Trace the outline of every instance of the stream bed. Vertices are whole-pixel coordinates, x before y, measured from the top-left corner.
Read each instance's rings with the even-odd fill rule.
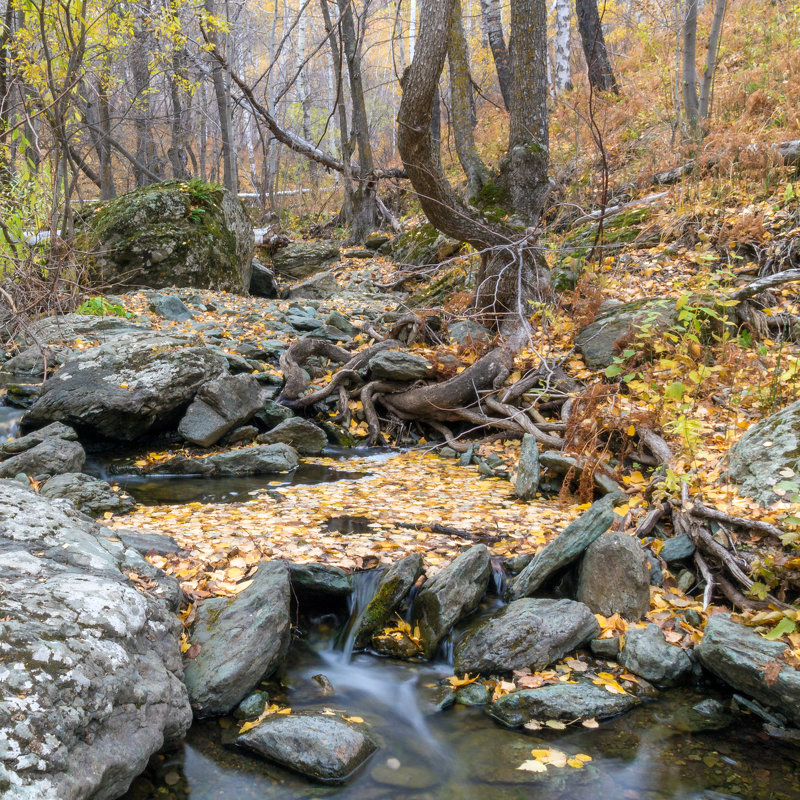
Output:
[[[343,619],[328,618],[313,622],[293,647],[282,674],[280,694],[270,692],[271,700],[294,711],[330,709],[338,715],[360,718],[369,726],[381,749],[343,786],[318,785],[229,744],[241,722],[230,717],[194,723],[184,744],[176,751],[154,757],[146,773],[135,781],[124,800],[293,800],[329,797],[344,800],[450,800],[512,800],[541,797],[550,800],[727,800],[792,800],[800,797],[800,754],[794,744],[767,738],[756,718],[739,716],[728,730],[688,735],[668,725],[675,711],[715,694],[712,688],[673,690],[591,730],[578,725],[559,731],[508,730],[495,723],[483,708],[458,706],[437,713],[430,696],[438,681],[453,673],[448,663],[409,663],[360,653],[349,659],[340,644]],[[531,748],[555,747],[570,755],[584,753],[593,759],[582,769],[548,767],[546,773],[531,773],[517,768],[530,757]],[[336,691],[327,695],[313,676],[323,674]]]

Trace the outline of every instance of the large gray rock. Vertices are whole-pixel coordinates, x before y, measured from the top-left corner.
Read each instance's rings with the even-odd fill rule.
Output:
[[[0,478],[9,478],[21,473],[31,476],[46,474],[53,475],[71,472],[78,472],[83,468],[86,457],[84,449],[78,442],[65,440],[55,436],[47,438],[39,444],[31,448],[0,462]]]
[[[271,298],[277,298],[279,293],[277,282],[273,271],[254,258],[252,264],[252,272],[249,290],[251,295],[258,297]]]
[[[183,322],[191,319],[195,316],[179,297],[175,295],[166,295],[158,293],[153,293],[150,297],[149,308],[152,312],[161,317],[170,321]]]
[[[675,300],[670,298],[655,298],[636,301],[614,307],[597,316],[595,320],[581,330],[576,338],[576,345],[588,367],[595,370],[604,369],[614,363],[614,358],[619,356],[623,344],[631,341],[631,337],[646,331],[653,335],[659,334],[676,323],[678,316]]]
[[[536,556],[515,579],[510,589],[510,598],[515,599],[533,594],[553,573],[567,566],[579,557],[584,550],[610,527],[614,520],[614,497],[608,496],[597,501],[544,548]]]
[[[525,501],[533,499],[539,489],[540,475],[540,468],[538,448],[536,438],[531,434],[527,433],[523,435],[515,480],[514,493],[520,499]]]
[[[460,618],[475,609],[486,590],[491,573],[491,563],[488,549],[482,544],[471,547],[439,572],[425,584],[415,600],[413,612],[413,626],[419,626],[421,634],[422,654],[427,658],[432,657],[441,641]]]
[[[518,727],[533,719],[541,721],[552,719],[570,720],[589,719],[604,719],[629,710],[638,703],[637,698],[629,694],[613,694],[585,679],[581,679],[575,683],[561,683],[547,685],[539,688],[514,691],[502,696],[491,705],[490,714],[497,720],[510,727]]]
[[[142,332],[116,337],[112,342],[88,349],[71,357],[54,376],[45,382],[40,396],[23,418],[23,425],[35,426],[54,421],[61,421],[97,436],[126,441],[131,441],[151,431],[175,424],[200,387],[224,372],[225,360],[193,339]]]
[[[381,630],[408,594],[423,571],[422,554],[414,553],[396,562],[383,574],[374,595],[365,608],[356,632],[356,647],[367,646],[373,634]]]
[[[691,557],[695,551],[695,546],[687,534],[679,534],[664,541],[663,545],[659,551],[659,557],[669,564],[678,561],[684,560]]]
[[[783,642],[767,640],[752,629],[731,620],[729,614],[715,614],[707,623],[702,641],[696,651],[703,666],[736,690],[755,699],[785,715],[795,727],[800,727],[800,670],[783,660],[789,649]]]
[[[289,298],[317,299],[321,300],[328,299],[335,296],[342,288],[336,279],[333,273],[329,271],[325,271],[314,275],[299,283],[289,291]]]
[[[253,229],[241,200],[224,189],[195,179],[187,182],[177,180],[151,184],[102,204],[86,216],[79,238],[79,249],[91,253],[91,264],[96,277],[103,283],[129,283],[157,289],[172,286],[202,288],[248,294],[254,245]]]
[[[340,249],[337,243],[332,241],[311,241],[307,242],[294,242],[282,249],[273,256],[273,266],[276,273],[285,278],[292,280],[302,279],[326,269],[329,265],[339,260],[340,256]]]
[[[533,599],[524,598],[511,603],[480,622],[464,636],[455,649],[455,673],[477,672],[487,674],[524,669],[540,670],[586,643],[601,632],[599,624],[587,605],[569,600]]]
[[[203,447],[208,447],[220,440],[224,435],[236,427],[249,421],[264,406],[261,386],[252,374],[242,374],[234,376],[224,375],[203,385],[200,389],[178,425],[178,432],[188,441]]]
[[[676,686],[685,680],[691,672],[692,665],[689,657],[683,649],[667,642],[663,632],[657,625],[652,623],[643,628],[629,628],[625,635],[625,643],[619,655],[618,661],[631,672],[654,684],[667,687]]]
[[[341,599],[350,595],[353,590],[353,583],[352,576],[343,569],[331,565],[315,564],[300,564],[289,562],[288,565],[293,593],[301,605],[306,601],[317,602],[321,600]]]
[[[321,781],[334,783],[344,781],[377,749],[375,743],[361,731],[334,717],[308,714],[272,715],[236,739],[238,744],[288,768]]]
[[[629,620],[640,620],[650,609],[650,577],[645,554],[637,539],[630,535],[612,531],[600,536],[587,549],[582,559],[576,597],[595,613],[610,616],[616,613]]]
[[[182,739],[191,722],[191,712],[182,678],[179,623],[176,616],[179,585],[120,542],[111,531],[12,482],[0,481],[0,753],[0,793],[4,800],[113,800],[126,792],[131,780],[143,770],[152,754]],[[141,578],[137,586],[129,576]]]
[[[260,562],[251,585],[232,598],[213,598],[205,601],[199,608],[191,639],[191,645],[199,645],[199,653],[185,666],[185,682],[193,710],[198,718],[228,714],[263,679],[270,676],[281,664],[287,653],[290,641],[290,584],[288,567],[284,561]]]
[[[21,437],[7,440],[0,445],[0,461],[19,453],[29,450],[50,438],[58,438],[69,441],[76,441],[78,437],[74,429],[60,423],[53,423]]]
[[[740,485],[743,493],[768,506],[780,498],[772,491],[777,484],[786,480],[787,469],[800,475],[800,399],[773,415],[769,416],[750,427],[733,446],[729,453],[729,473],[731,478]]]
[[[257,441],[262,444],[284,443],[294,448],[303,455],[317,455],[324,449],[328,442],[326,433],[311,421],[298,417],[292,417],[284,420],[268,432],[258,436]]]
[[[482,325],[472,320],[461,320],[449,324],[447,330],[447,336],[450,342],[464,346],[484,344],[489,343],[495,338],[496,334]]]
[[[382,350],[372,357],[369,362],[369,369],[374,378],[396,381],[413,381],[430,377],[432,373],[432,364],[422,357],[402,350]]]
[[[299,460],[297,453],[293,448],[285,444],[278,443],[269,445],[250,446],[201,458],[190,458],[180,455],[154,466],[147,472],[155,474],[197,475],[207,477],[232,477],[248,475],[280,473],[291,471],[298,466]]]
[[[67,473],[53,476],[41,487],[40,494],[51,499],[67,499],[80,511],[90,516],[99,516],[106,512],[117,514],[128,512],[134,508],[135,502],[129,494],[121,490],[115,491],[106,481],[81,473]]]

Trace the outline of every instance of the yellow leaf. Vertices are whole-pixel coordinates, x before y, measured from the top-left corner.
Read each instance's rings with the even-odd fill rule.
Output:
[[[520,770],[540,773],[548,771],[546,765],[539,761],[533,760],[527,760],[520,765],[517,769]]]
[[[352,722],[358,724],[360,724],[364,722],[363,718],[356,716],[351,717],[343,716],[342,719],[348,722]],[[278,712],[281,713],[283,712]]]
[[[636,433],[636,429],[634,425],[632,423],[627,429],[626,433],[629,437],[633,437]]]

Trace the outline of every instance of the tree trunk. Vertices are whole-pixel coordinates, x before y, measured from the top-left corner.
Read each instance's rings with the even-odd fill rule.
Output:
[[[374,166],[362,80],[359,42],[357,37],[351,0],[337,0],[341,18],[341,36],[347,61],[352,107],[352,121],[358,153],[359,165],[358,187],[354,193],[352,240],[363,242],[375,228],[378,220]]]
[[[10,65],[8,49],[8,43],[11,36],[14,18],[14,3],[10,0],[6,0],[6,8],[3,16],[2,29],[0,33],[0,185],[5,186],[10,185],[12,178],[11,150],[7,141],[11,115],[11,104]]]
[[[576,0],[576,7],[578,27],[586,60],[589,81],[592,88],[598,91],[612,91],[618,94],[618,88],[608,54],[602,28],[602,23],[598,8],[597,0]]]
[[[514,210],[532,224],[537,221],[550,188],[547,174],[549,163],[547,54],[547,9],[545,0],[511,0],[511,28],[513,32],[511,54],[511,66],[513,87],[508,154],[503,166]]]
[[[136,136],[136,160],[151,172],[156,173],[155,158],[155,146],[152,129],[152,114],[150,94],[150,48],[149,35],[142,21],[137,21],[131,51],[131,63],[134,91],[134,125]],[[143,186],[151,182],[146,172],[138,167],[134,167],[134,178],[137,186]]]
[[[510,112],[512,100],[512,83],[509,59],[503,32],[500,0],[481,0],[481,12],[494,61],[500,89],[506,110]]]
[[[699,114],[702,120],[706,120],[710,114],[713,83],[716,69],[719,47],[727,4],[727,0],[717,0],[715,7],[709,38],[707,56],[701,84],[699,100]]]
[[[556,0],[556,30],[555,49],[554,86],[556,95],[572,89],[571,72],[570,30],[571,20],[571,0]]]
[[[458,158],[467,178],[467,198],[473,198],[489,180],[489,173],[476,148],[474,136],[474,102],[467,44],[463,26],[460,0],[455,0],[451,25],[449,33],[448,52],[452,120],[451,121]]]
[[[182,99],[186,84],[186,52],[184,48],[179,48],[173,53],[172,62],[173,69],[169,79],[170,96],[172,105],[170,122],[171,126],[171,141],[168,154],[172,167],[173,178],[184,180],[189,177],[188,164],[188,153],[185,114]]]
[[[111,146],[109,142],[111,135],[111,120],[110,101],[108,89],[111,79],[104,69],[98,80],[98,97],[99,125],[101,133],[100,140],[98,147],[100,166],[100,188],[101,200],[111,200],[117,195],[114,183],[112,165]]]
[[[220,129],[223,166],[223,183],[226,189],[235,194],[238,192],[238,174],[229,87],[227,85],[225,68],[220,60],[212,57],[211,65],[212,79],[218,113]],[[213,26],[209,26],[206,34],[209,41],[215,50],[225,57],[218,35]],[[211,15],[215,15],[214,0],[205,0],[206,11]]]
[[[699,103],[697,90],[696,47],[698,0],[688,0],[687,12],[683,30],[682,88],[683,103],[691,135],[696,137],[699,132],[700,122]]]
[[[547,285],[547,272],[538,253],[530,247],[516,242],[518,234],[506,226],[489,223],[466,207],[449,184],[434,150],[431,122],[435,97],[447,50],[449,25],[453,11],[453,0],[424,0],[421,4],[419,34],[414,58],[404,77],[402,98],[398,115],[398,149],[421,206],[429,220],[438,230],[458,240],[467,242],[482,253],[482,264],[474,305],[488,323],[499,329],[512,320],[519,321],[518,310],[527,315],[527,301],[539,278],[544,293]]]

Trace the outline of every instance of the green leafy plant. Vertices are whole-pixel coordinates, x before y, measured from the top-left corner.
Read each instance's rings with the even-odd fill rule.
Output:
[[[104,298],[95,296],[87,298],[76,310],[75,313],[85,315],[108,316],[117,316],[129,319],[133,317],[132,313],[127,311],[122,305],[117,304],[113,304]]]

